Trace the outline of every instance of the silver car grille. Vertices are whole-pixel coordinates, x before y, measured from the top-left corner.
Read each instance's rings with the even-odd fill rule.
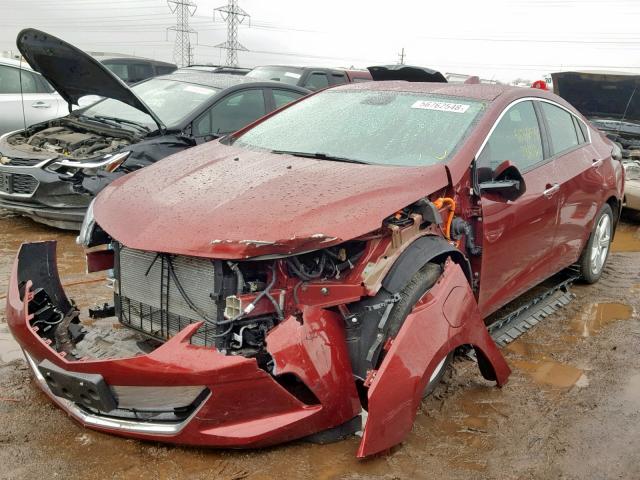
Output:
[[[186,256],[163,255],[120,246],[117,250],[118,258],[116,273],[118,279],[116,293],[116,305],[120,323],[162,340],[170,338],[191,323],[202,321],[205,314],[208,319],[216,319],[221,317],[222,311],[213,294],[215,289],[216,269],[215,263],[210,259]],[[192,338],[192,343],[202,345],[214,345],[213,337],[214,327],[204,324]]]

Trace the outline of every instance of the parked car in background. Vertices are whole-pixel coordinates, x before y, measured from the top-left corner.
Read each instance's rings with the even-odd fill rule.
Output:
[[[176,70],[177,66],[172,63],[149,59],[141,57],[103,54],[92,54],[94,58],[104,65],[119,78],[129,85],[131,85],[156,76],[169,74]]]
[[[395,81],[399,80],[411,82],[447,83],[447,80],[441,72],[425,67],[405,65],[380,65],[367,67],[374,81]]]
[[[200,72],[173,74],[148,79],[129,88],[102,64],[71,45],[45,33],[30,29],[19,33],[17,45],[27,61],[49,81],[66,101],[73,104],[86,95],[98,95],[106,98],[88,107],[75,110],[66,116],[3,135],[0,139],[0,207],[32,218],[37,221],[61,228],[78,229],[93,195],[115,178],[148,165],[171,154],[236,131],[271,111],[308,94],[310,90],[275,82],[260,82],[243,76]]]
[[[214,73],[222,73],[240,75],[245,75],[252,70],[249,68],[226,66],[212,65],[191,65],[189,66],[178,69],[175,73],[199,71]]]
[[[640,91],[640,75],[617,72],[558,72],[551,75],[554,92],[568,101],[586,117],[590,120],[593,125],[619,146],[615,155],[622,161],[627,177],[625,185],[625,206],[631,209],[640,210],[640,175],[638,171],[640,163]]]
[[[27,126],[68,114],[67,103],[39,73],[33,71],[26,62],[12,59],[0,58],[0,135],[13,130],[22,129]]]
[[[277,81],[306,88],[313,91],[319,90],[330,86],[334,86],[349,83],[353,83],[371,80],[371,76],[368,71],[360,70],[349,70],[312,67],[278,66],[257,66],[248,73],[247,77],[259,80]]]
[[[74,335],[84,327],[57,279],[54,242],[22,244],[12,271],[6,310],[7,325],[23,349],[38,384],[54,402],[86,427],[140,439],[231,448],[265,446],[307,437],[327,442],[361,431],[359,458],[387,450],[407,438],[422,399],[439,381],[458,346],[473,347],[481,375],[501,386],[511,372],[482,320],[550,276],[574,264],[585,282],[595,283],[602,274],[621,209],[623,174],[620,162],[612,158],[613,143],[599,134],[572,105],[550,92],[516,87],[397,81],[344,85],[313,94],[227,137],[200,146],[111,183],[95,198],[78,239],[91,250],[86,257],[91,270],[114,269],[115,318],[106,319],[104,333],[128,331],[121,339],[89,355],[101,335]],[[135,343],[150,336],[159,343]]]

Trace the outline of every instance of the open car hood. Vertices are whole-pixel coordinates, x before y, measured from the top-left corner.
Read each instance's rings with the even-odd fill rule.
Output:
[[[633,91],[640,86],[640,76],[628,74],[589,72],[558,72],[551,75],[553,80],[554,92],[569,102],[587,118],[608,118],[636,122],[640,122],[640,91]]]
[[[149,251],[218,258],[237,259],[267,255],[283,255],[327,247],[368,233],[380,228],[385,218],[417,200],[446,186],[448,181],[445,164],[422,167],[400,167],[365,165],[297,157],[243,149],[213,141],[182,152],[119,179],[109,185],[98,195],[93,209],[96,221],[111,237],[129,247]]]
[[[22,30],[18,35],[16,42],[20,52],[33,69],[43,75],[47,80],[68,103],[78,105],[78,100],[83,96],[93,95],[115,99],[142,111],[152,117],[160,129],[164,131],[164,126],[155,113],[123,82],[103,65],[86,53],[70,44],[52,35],[32,28]]]
[[[373,66],[367,67],[374,81],[389,81],[402,80],[412,82],[426,82],[447,83],[446,78],[438,71],[423,67],[410,66],[404,65],[385,65],[381,66]]]

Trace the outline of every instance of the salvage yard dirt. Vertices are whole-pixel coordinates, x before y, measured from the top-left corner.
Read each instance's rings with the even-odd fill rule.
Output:
[[[481,378],[474,362],[457,358],[445,381],[430,398],[424,401],[409,439],[386,454],[359,462],[354,456],[359,439],[355,437],[330,445],[315,445],[299,441],[263,450],[228,451],[170,446],[124,439],[83,429],[48,401],[34,384],[0,312],[0,479],[62,478],[67,479],[205,479],[332,478],[530,479],[587,479],[640,479],[640,278],[640,215],[625,215],[603,278],[594,286],[574,285],[575,300],[503,350],[513,372],[507,385],[501,390]],[[62,282],[85,314],[88,306],[110,299],[101,274],[85,275],[81,249],[74,244],[74,234],[55,230],[0,213],[0,306],[3,312],[7,282],[16,249],[21,242],[57,238]]]

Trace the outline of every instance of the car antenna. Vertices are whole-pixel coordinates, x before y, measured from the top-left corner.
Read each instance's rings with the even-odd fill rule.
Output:
[[[20,90],[21,96],[21,100],[23,119],[24,130],[27,131],[26,118],[24,102],[23,86],[22,81],[22,66],[23,58],[20,54],[19,75]]]
[[[636,80],[633,92],[631,94],[626,106],[621,120],[619,124],[617,134],[616,132],[616,137],[619,137],[620,132],[622,127],[622,123],[623,123],[626,117],[629,107],[637,89],[637,80]]]

